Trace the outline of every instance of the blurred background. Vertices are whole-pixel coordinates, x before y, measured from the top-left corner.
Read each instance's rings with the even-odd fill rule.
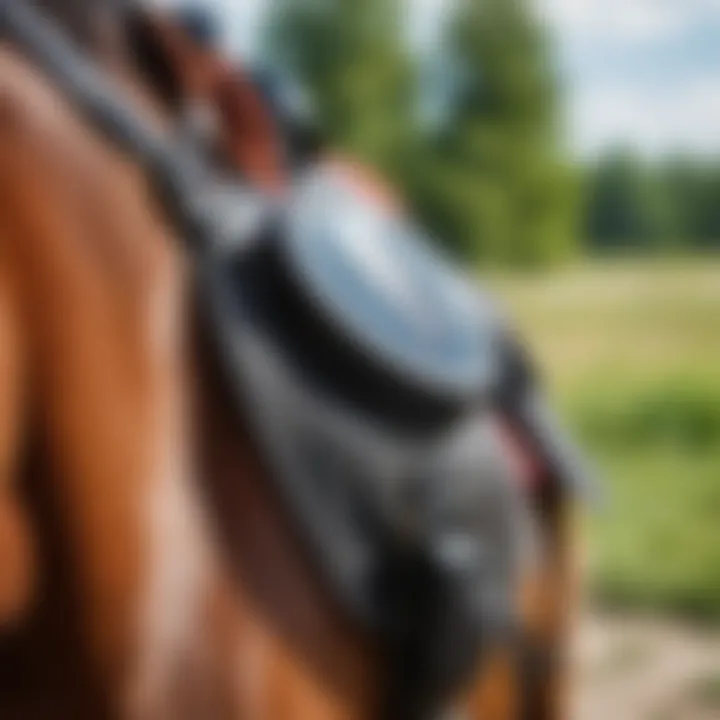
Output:
[[[720,492],[720,0],[204,0],[221,15],[228,49],[246,61],[265,66],[301,84],[329,142],[379,166],[401,187],[419,216],[441,244],[475,269],[503,298],[535,349],[557,400],[608,480],[610,503],[588,523],[589,608],[579,642],[581,681],[577,717],[640,720],[720,718]]]

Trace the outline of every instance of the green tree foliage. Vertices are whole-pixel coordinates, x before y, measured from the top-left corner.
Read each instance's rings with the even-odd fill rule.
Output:
[[[666,202],[673,208],[675,220],[674,232],[678,241],[684,245],[701,249],[720,248],[720,164],[717,160],[701,162],[686,158],[674,158],[653,169],[664,185]]]
[[[334,146],[350,152],[395,176],[409,141],[408,128],[412,126],[410,114],[412,103],[412,66],[402,38],[401,23],[402,0],[276,0],[268,40],[268,50],[274,64],[300,81],[309,92],[327,140]]]
[[[417,115],[421,92],[447,90],[420,86],[418,69],[425,59],[411,58],[406,47],[402,11],[408,12],[407,0],[277,0],[267,48],[274,62],[295,75],[310,91],[330,142],[355,153],[390,174],[404,189],[426,225],[445,246],[474,261],[537,265],[566,257],[574,248],[575,186],[571,172],[558,159],[557,82],[548,57],[546,36],[523,0],[461,0],[456,5],[440,60],[451,69],[458,92],[445,100],[443,127],[427,127]]]
[[[657,242],[661,234],[666,233],[675,222],[675,218],[671,216],[671,210],[664,202],[663,188],[629,152],[617,151],[610,154],[599,162],[592,178],[586,217],[589,235],[598,248],[619,250],[623,249],[650,247]]]
[[[652,161],[643,161],[627,150],[616,150],[603,157],[588,170],[588,179],[586,184],[585,233],[591,249],[602,251],[654,252],[670,250],[720,248],[720,164],[681,157]]]
[[[464,255],[476,260],[518,265],[538,265],[562,259],[573,252],[576,235],[574,225],[576,192],[572,171],[560,161],[557,82],[549,56],[546,34],[522,0],[470,0],[460,3],[446,45],[460,87],[441,131],[426,139],[410,181],[417,204],[436,233]]]
[[[454,0],[440,52],[417,58],[408,51],[404,26],[413,5],[406,0],[276,0],[266,48],[272,63],[301,82],[309,92],[328,142],[380,168],[405,191],[420,218],[442,244],[461,256],[477,262],[532,266],[555,262],[572,255],[581,237],[591,250],[606,252],[655,252],[681,248],[720,249],[720,163],[679,157],[655,162],[642,161],[625,149],[611,152],[586,169],[582,194],[576,181],[578,172],[564,163],[561,150],[560,93],[546,34],[524,0]],[[433,97],[440,122],[429,122],[422,100]],[[424,72],[430,66],[442,72]]]

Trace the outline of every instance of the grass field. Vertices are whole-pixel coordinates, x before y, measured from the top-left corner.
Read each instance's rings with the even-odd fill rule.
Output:
[[[632,262],[595,264],[547,275],[499,278],[495,283],[536,351],[555,397],[604,476],[609,490],[607,507],[590,520],[591,583],[597,599],[616,606],[676,612],[687,616],[720,622],[720,259],[713,260]]]

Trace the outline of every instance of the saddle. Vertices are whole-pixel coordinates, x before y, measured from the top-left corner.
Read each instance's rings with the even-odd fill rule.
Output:
[[[560,434],[534,391],[532,374],[494,306],[465,275],[442,257],[404,214],[371,202],[332,168],[317,162],[302,169],[281,201],[232,176],[220,175],[197,148],[160,133],[141,121],[126,98],[48,22],[21,0],[0,0],[0,29],[47,74],[90,123],[146,169],[173,225],[190,248],[202,310],[233,398],[250,425],[272,475],[324,578],[349,615],[375,636],[386,650],[388,685],[385,716],[397,718],[431,718],[444,701],[473,672],[488,643],[507,637],[513,628],[512,610],[521,563],[525,505],[518,485],[512,482],[490,419],[490,410],[502,406],[514,418],[549,475],[577,486],[585,481],[573,447]]]

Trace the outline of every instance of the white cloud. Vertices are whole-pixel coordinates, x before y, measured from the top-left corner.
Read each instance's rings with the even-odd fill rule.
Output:
[[[421,49],[432,48],[440,39],[445,20],[450,14],[453,8],[457,4],[457,0],[406,0],[406,10],[408,17],[407,26],[412,44]]]
[[[716,28],[720,36],[720,0],[535,0],[542,15],[556,32],[560,43],[563,71],[568,81],[568,117],[572,147],[581,154],[594,154],[613,144],[624,144],[649,154],[683,151],[701,155],[720,153],[720,51],[714,62],[705,47],[703,54],[692,60],[692,40],[701,28]],[[654,71],[646,57],[661,58],[665,70]],[[603,64],[602,57],[612,57],[612,62]]]
[[[720,77],[707,76],[696,78],[686,83],[653,91],[629,83],[597,88],[586,88],[575,100],[571,113],[572,142],[576,149],[585,154],[593,154],[611,145],[624,144],[653,155],[676,151],[682,151],[700,155],[720,152]]]
[[[601,40],[605,42],[632,43],[652,42],[679,35],[690,27],[704,22],[711,18],[720,18],[720,0],[536,0],[542,16],[563,35],[574,40]]]

